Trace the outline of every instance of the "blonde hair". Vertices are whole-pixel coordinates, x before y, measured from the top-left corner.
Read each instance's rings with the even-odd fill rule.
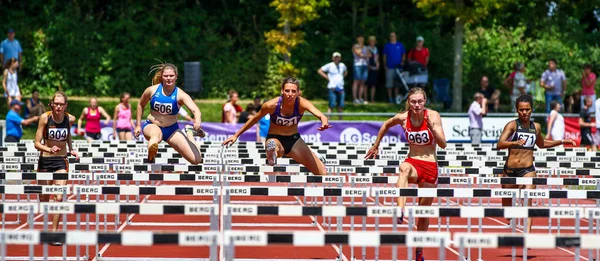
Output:
[[[427,96],[425,90],[419,87],[414,87],[408,91],[407,97],[405,103],[405,111],[407,111],[410,109],[410,105],[408,101],[411,96],[416,94],[421,93],[424,97],[425,101],[427,100]]]
[[[61,91],[57,91],[52,97],[51,101],[50,99],[50,104],[53,104],[56,97],[60,97],[59,96],[64,98],[66,104],[67,103],[68,103],[67,95],[63,92]]]
[[[162,83],[162,73],[167,69],[171,69],[176,73],[174,74],[178,75],[178,70],[176,66],[174,64],[161,62],[160,64],[153,65],[150,70],[149,74],[153,74],[151,73],[154,72],[154,75],[152,79],[152,85],[156,85],[157,84]]]

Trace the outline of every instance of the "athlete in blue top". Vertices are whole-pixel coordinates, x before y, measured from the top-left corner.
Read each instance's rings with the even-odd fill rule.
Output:
[[[320,111],[307,99],[300,97],[299,82],[294,77],[289,77],[284,79],[281,85],[281,96],[268,101],[263,104],[259,112],[249,120],[232,136],[223,142],[223,146],[235,143],[239,136],[255,124],[266,115],[270,114],[270,125],[267,137],[266,148],[267,157],[269,166],[275,165],[278,157],[289,156],[297,162],[303,165],[313,173],[321,175],[327,174],[323,160],[309,148],[301,138],[298,132],[298,124],[306,110],[321,120],[322,124],[318,129],[320,131],[330,128],[327,117]]]
[[[202,159],[198,145],[180,130],[177,121],[178,115],[181,105],[185,105],[191,112],[194,116],[194,122],[193,129],[197,131],[201,131],[201,114],[199,109],[190,96],[175,85],[178,73],[175,65],[166,63],[156,67],[160,73],[162,78],[162,83],[158,84],[146,88],[139,101],[137,107],[137,118],[135,132],[137,138],[143,130],[144,137],[148,140],[148,159],[152,163],[158,151],[158,144],[161,140],[165,141],[179,153],[189,162],[193,164],[200,164]],[[141,119],[145,106],[150,101],[151,113],[154,121],[147,120],[142,124]]]

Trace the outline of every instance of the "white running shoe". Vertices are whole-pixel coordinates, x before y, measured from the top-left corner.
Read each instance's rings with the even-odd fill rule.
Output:
[[[313,151],[313,152],[317,157],[320,161],[322,161],[323,164],[326,164],[326,158],[325,156],[321,154],[316,151]]]
[[[192,125],[186,125],[184,128],[186,132],[190,132],[193,136],[197,136],[201,138],[204,138],[206,135],[206,133],[201,129],[197,131],[194,129]]]
[[[268,165],[273,166],[277,163],[277,158],[276,145],[274,140],[269,140],[266,145],[266,149]]]

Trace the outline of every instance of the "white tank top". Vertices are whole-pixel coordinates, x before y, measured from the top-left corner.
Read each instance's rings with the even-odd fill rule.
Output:
[[[17,92],[18,92],[19,88],[17,82],[17,74],[16,72],[12,73],[11,74],[9,70],[7,70],[7,78],[6,83],[7,91],[11,94]]]
[[[565,127],[564,119],[562,115],[555,110],[552,110],[550,114],[550,118],[551,116],[556,114],[557,115],[551,129],[550,133],[552,137],[553,140],[560,140],[564,139]]]

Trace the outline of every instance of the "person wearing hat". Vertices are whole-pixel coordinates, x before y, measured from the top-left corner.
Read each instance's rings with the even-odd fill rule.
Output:
[[[482,93],[477,92],[474,96],[474,101],[470,106],[468,111],[469,123],[470,121],[469,133],[471,140],[471,144],[480,144],[482,139],[482,129],[483,125],[482,120],[483,116],[487,114],[487,106],[483,106],[487,103],[486,99]]]
[[[317,72],[324,78],[329,81],[327,86],[328,90],[328,114],[330,114],[333,108],[337,107],[337,111],[340,113],[343,111],[345,95],[344,88],[344,78],[347,74],[347,68],[345,64],[341,62],[341,54],[338,52],[334,52],[332,56],[332,62],[329,63],[321,67]],[[343,116],[339,116],[340,121]]]
[[[39,118],[38,116],[33,117],[25,120],[20,116],[21,108],[23,107],[24,103],[16,99],[11,101],[10,105],[10,109],[6,116],[6,136],[3,142],[19,142],[22,136],[22,125],[26,126],[31,124],[37,122]]]
[[[428,48],[423,47],[424,43],[424,39],[421,35],[416,38],[416,47],[411,50],[408,55],[408,58],[409,62],[414,61],[418,62],[424,66],[425,67],[427,67],[429,60],[430,54]]]
[[[19,66],[20,70],[22,63],[22,49],[19,41],[15,37],[15,32],[12,28],[7,31],[7,39],[3,40],[0,44],[0,60],[2,60],[2,67],[4,67],[9,59],[13,58],[17,59]]]

